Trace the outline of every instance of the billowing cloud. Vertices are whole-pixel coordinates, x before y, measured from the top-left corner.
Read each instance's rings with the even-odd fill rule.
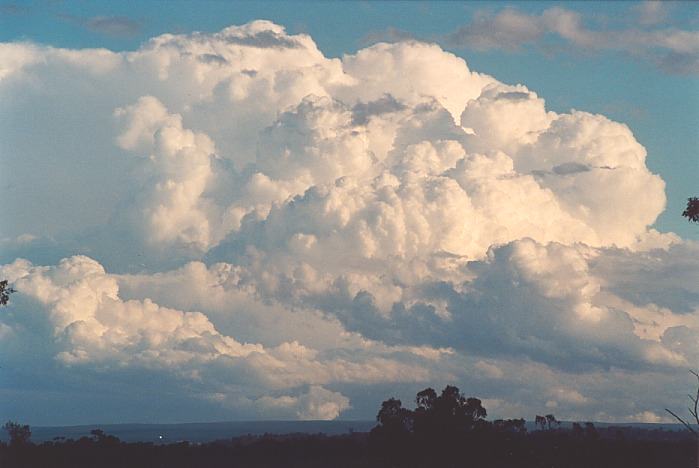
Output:
[[[556,113],[546,109],[545,99],[521,84],[509,85],[469,69],[465,61],[434,45],[411,41],[377,44],[338,59],[325,57],[308,35],[289,35],[280,25],[258,21],[210,34],[168,34],[153,38],[136,51],[66,50],[24,43],[0,44],[0,127],[12,153],[2,152],[3,166],[16,168],[7,185],[2,217],[16,222],[1,226],[6,262],[0,271],[19,290],[0,319],[0,348],[12,363],[26,363],[67,386],[128,379],[136,388],[149,388],[152,377],[167,383],[170,401],[223,409],[235,417],[323,419],[372,417],[376,404],[391,391],[405,396],[425,386],[454,382],[490,401],[495,415],[512,416],[554,408],[560,417],[652,419],[663,396],[675,402],[678,376],[699,357],[699,267],[696,244],[649,228],[665,207],[664,181],[646,167],[646,151],[626,125],[587,112]],[[651,380],[658,393],[632,394],[631,386]],[[525,19],[509,18],[526,31]],[[66,401],[51,408],[59,414]]]
[[[349,401],[340,393],[324,389],[320,384],[347,383],[373,383],[385,381],[427,382],[432,374],[424,364],[449,352],[444,350],[415,347],[388,347],[346,332],[332,320],[316,315],[314,325],[336,333],[332,346],[319,344],[326,349],[315,349],[293,341],[282,341],[281,324],[267,341],[274,344],[266,347],[258,343],[242,343],[219,332],[206,315],[200,312],[179,310],[159,305],[150,299],[121,299],[119,289],[119,278],[108,274],[100,264],[88,257],[76,256],[62,260],[56,267],[37,267],[22,259],[2,267],[1,274],[23,292],[4,318],[2,332],[2,348],[9,353],[21,347],[24,339],[43,343],[47,355],[37,357],[52,359],[69,370],[95,366],[103,370],[131,368],[176,375],[186,385],[203,382],[209,392],[203,397],[228,402],[257,395],[257,405],[277,407],[283,406],[292,413],[282,412],[276,416],[297,416],[303,419],[332,419],[349,406]],[[176,275],[187,282],[202,274],[220,278],[226,273],[219,268],[209,272],[200,264],[192,264]],[[309,384],[311,389],[296,396],[271,397],[265,394],[269,391],[295,390]],[[242,290],[232,288],[227,297],[257,302]],[[273,320],[295,321],[293,312],[274,313]],[[230,314],[235,311],[218,303],[208,307]],[[211,284],[194,283],[194,287],[211,293]],[[258,321],[271,312],[257,311]],[[41,327],[32,331],[32,321],[42,323]],[[247,328],[258,327],[245,320]],[[168,280],[158,282],[167,286]]]

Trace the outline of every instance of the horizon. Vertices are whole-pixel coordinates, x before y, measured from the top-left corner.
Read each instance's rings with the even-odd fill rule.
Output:
[[[665,408],[682,412],[699,360],[699,226],[681,216],[688,198],[699,196],[699,4],[643,2],[589,4],[577,2],[402,3],[146,2],[46,3],[26,1],[0,5],[0,157],[6,169],[1,177],[0,277],[16,290],[0,310],[0,417],[39,427],[127,424],[206,424],[250,421],[373,421],[381,401],[394,396],[409,404],[420,389],[450,384],[483,400],[490,420],[552,413],[566,421],[605,421],[609,424],[676,424]],[[156,423],[113,423],[120,418],[161,421]]]
[[[193,443],[204,443],[250,436],[278,436],[302,434],[309,435],[341,436],[350,433],[361,433],[368,434],[377,424],[377,420],[267,420],[167,423],[137,423],[93,424],[62,426],[31,426],[33,443],[54,441],[59,437],[76,440],[82,437],[91,437],[91,431],[95,429],[104,430],[106,434],[118,437],[124,443],[156,441],[165,444],[181,440]],[[627,428],[653,431],[686,432],[685,427],[679,423],[603,422],[591,421],[597,429]],[[574,424],[583,421],[559,421],[556,430],[571,430]],[[526,430],[536,432],[549,430],[536,427],[534,420],[525,420]],[[4,432],[0,434],[0,442],[7,442],[10,438]]]
[[[206,421],[187,421],[164,423],[146,422],[93,423],[70,425],[38,425],[29,427],[44,429],[51,428],[97,428],[115,426],[174,426],[197,425],[249,424],[283,423],[292,423],[301,425],[319,423],[331,425],[336,424],[367,423],[376,424],[376,418],[371,419],[337,419],[329,420],[325,419],[310,420],[288,419],[277,420],[271,419],[238,420]],[[612,425],[635,427],[653,426],[660,427],[677,427],[678,429],[685,430],[685,426],[678,422],[638,422],[592,421],[570,420],[558,420],[561,425],[584,422],[590,422],[594,424],[603,426]],[[534,424],[534,419],[523,418],[526,423]],[[7,438],[6,434],[1,437]]]

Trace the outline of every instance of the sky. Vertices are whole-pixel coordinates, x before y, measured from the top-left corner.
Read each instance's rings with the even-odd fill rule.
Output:
[[[382,400],[396,395],[409,406],[418,390],[452,384],[482,399],[491,417],[526,417],[553,412],[561,420],[666,422],[664,408],[683,409],[699,356],[699,227],[680,216],[688,197],[698,195],[699,166],[699,6],[688,2],[512,2],[54,2],[0,3],[0,216],[0,273],[17,291],[0,311],[0,417],[37,425],[273,419],[373,419]]]

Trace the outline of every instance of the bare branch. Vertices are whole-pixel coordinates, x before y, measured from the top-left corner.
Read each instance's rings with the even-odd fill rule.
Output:
[[[690,431],[696,436],[699,436],[695,430],[691,427],[692,426],[679,416],[670,410],[666,408],[665,410],[681,423]]]
[[[696,397],[688,396],[693,403],[693,411],[690,407],[689,412],[694,418],[697,424],[699,425],[699,416],[698,412],[699,398],[699,384],[698,382]],[[692,370],[689,371],[696,376],[699,383],[699,374]]]

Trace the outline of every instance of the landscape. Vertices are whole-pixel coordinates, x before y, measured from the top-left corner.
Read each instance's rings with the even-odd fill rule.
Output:
[[[670,466],[680,468],[694,466],[692,454],[698,452],[696,435],[674,427],[635,427],[631,425],[609,425],[600,429],[590,422],[562,426],[553,414],[535,417],[535,428],[528,427],[525,419],[487,420],[487,410],[479,399],[465,396],[455,386],[447,386],[439,393],[430,387],[417,393],[415,410],[404,407],[401,401],[393,398],[384,401],[376,417],[376,425],[369,431],[355,431],[354,427],[365,428],[367,421],[321,424],[317,421],[291,424],[287,422],[245,423],[215,423],[187,425],[113,427],[136,440],[125,442],[99,428],[90,430],[90,435],[77,438],[57,436],[40,444],[32,444],[30,426],[9,422],[4,427],[10,437],[8,443],[0,443],[0,461],[7,467],[45,466],[50,467],[151,467],[156,466],[179,467],[264,467],[287,466],[310,467],[338,466],[355,467],[417,467],[454,466],[503,467],[515,465],[525,467],[651,467]],[[85,432],[84,428],[55,428],[56,433]],[[252,432],[224,438],[213,437],[247,429]],[[348,430],[343,434],[337,432],[343,425]],[[195,441],[199,436],[210,440]]]
[[[0,0],[0,377],[0,467],[551,467],[699,467],[699,95],[699,4],[694,2],[224,1]]]

